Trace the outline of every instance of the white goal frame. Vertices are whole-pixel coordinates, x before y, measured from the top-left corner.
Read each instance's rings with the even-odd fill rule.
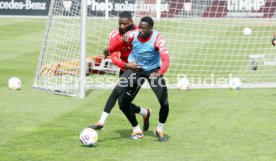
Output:
[[[116,4],[122,5],[131,4],[136,7],[140,5],[148,7],[149,11],[133,11],[134,22],[138,24],[140,17],[148,15],[154,18],[155,22],[154,29],[160,32],[167,42],[171,59],[171,65],[165,75],[168,79],[168,87],[175,89],[178,78],[186,77],[190,80],[192,89],[205,88],[228,88],[227,80],[231,78],[227,76],[240,78],[242,82],[242,88],[276,88],[276,56],[272,55],[275,49],[271,44],[271,40],[273,35],[276,30],[276,3],[272,0],[266,0],[262,3],[254,5],[245,3],[240,4],[233,0],[191,0],[187,2],[175,0],[140,0],[142,1],[128,0],[127,4],[125,0],[52,0],[50,7],[49,16],[45,32],[45,38],[42,45],[33,87],[37,89],[45,90],[54,93],[85,98],[86,89],[96,89],[112,88],[116,83],[118,67],[113,66],[110,59],[106,60],[98,59],[97,55],[102,55],[102,50],[108,46],[108,35],[113,29],[117,27],[117,18],[119,11],[114,9]],[[223,84],[213,83],[211,79],[217,80],[224,77],[226,81]],[[253,32],[246,33],[242,31],[246,28],[251,28]],[[93,73],[93,77],[87,77],[87,73]],[[90,32],[97,30],[97,24],[102,31]],[[101,78],[114,81],[105,82]],[[250,17],[250,15],[257,16],[264,16],[264,18],[260,17]],[[93,12],[96,16],[87,15]],[[113,5],[113,10],[109,10],[111,5]],[[241,12],[239,9],[246,10]],[[175,8],[169,8],[175,5]],[[86,80],[92,80],[92,83]]]

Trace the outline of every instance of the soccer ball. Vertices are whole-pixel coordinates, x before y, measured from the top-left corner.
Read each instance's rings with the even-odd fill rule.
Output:
[[[16,90],[20,89],[22,84],[20,79],[16,77],[13,77],[9,79],[8,83],[8,87],[11,89]]]
[[[96,131],[94,129],[90,128],[85,128],[80,134],[80,142],[84,145],[88,146],[92,146],[96,144],[98,140],[98,135]]]
[[[239,90],[241,87],[242,82],[241,81],[239,78],[233,78],[229,80],[229,88],[233,90]]]
[[[189,90],[190,88],[190,81],[186,78],[182,78],[178,80],[177,84],[177,88],[181,90]]]
[[[251,35],[252,34],[252,30],[249,28],[247,27],[243,29],[243,34],[246,35]]]

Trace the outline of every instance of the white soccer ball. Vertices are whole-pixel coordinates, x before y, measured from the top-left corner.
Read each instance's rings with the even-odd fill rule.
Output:
[[[80,134],[80,140],[82,144],[88,146],[92,146],[96,144],[98,140],[98,135],[96,131],[94,129],[90,128],[85,128]]]
[[[243,34],[246,35],[251,35],[252,34],[252,30],[249,28],[247,27],[243,29]]]
[[[181,90],[189,90],[190,88],[190,81],[186,78],[182,78],[178,80],[177,84],[177,88]]]
[[[10,89],[17,90],[21,88],[22,84],[20,79],[16,77],[11,77],[13,78],[10,78],[8,82],[8,86]]]
[[[239,90],[241,87],[242,83],[240,79],[238,78],[231,78],[233,79],[229,79],[229,88],[233,90]]]

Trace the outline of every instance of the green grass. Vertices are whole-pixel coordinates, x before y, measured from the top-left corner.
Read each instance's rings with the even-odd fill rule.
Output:
[[[134,102],[143,107],[150,107],[154,110],[151,119],[151,126],[144,139],[136,141],[127,139],[131,132],[130,124],[116,105],[113,110],[103,131],[99,131],[99,140],[96,146],[91,148],[81,146],[79,139],[79,134],[84,127],[97,121],[111,90],[90,90],[86,99],[81,99],[56,95],[32,89],[40,48],[44,33],[45,19],[1,19],[0,26],[0,134],[0,161],[77,161],[102,160],[166,160],[209,161],[269,161],[276,160],[276,108],[276,89],[245,89],[234,91],[224,89],[210,90],[193,90],[187,91],[169,90],[170,113],[164,130],[169,138],[167,143],[160,143],[152,133],[157,124],[159,105],[152,91],[145,89],[141,90]],[[22,89],[18,91],[8,90],[6,81],[13,76],[19,76],[23,83]],[[137,116],[138,120],[142,124],[141,116]]]

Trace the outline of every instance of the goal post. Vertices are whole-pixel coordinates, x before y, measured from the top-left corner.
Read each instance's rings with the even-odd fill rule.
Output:
[[[241,1],[233,0],[120,0],[52,0],[43,43],[41,50],[34,82],[34,88],[40,89],[55,93],[81,97],[85,97],[85,90],[89,88],[112,88],[118,77],[118,68],[112,64],[111,60],[102,58],[102,51],[107,47],[109,33],[118,26],[118,13],[126,10],[131,11],[134,17],[134,21],[137,25],[142,16],[151,16],[155,19],[154,29],[161,33],[168,45],[171,64],[165,75],[169,87],[174,88],[178,78],[187,77],[192,84],[190,88],[227,88],[229,79],[236,77],[242,81],[242,88],[253,88],[276,87],[276,48],[271,45],[271,40],[276,30],[276,0],[245,0]],[[88,15],[81,18],[84,14]]]
[[[46,30],[45,31],[45,37],[42,45],[35,78],[33,87],[37,89],[45,90],[54,93],[67,95],[74,96],[80,96],[80,85],[79,81],[81,77],[80,71],[81,49],[81,5],[81,1],[74,1],[52,0],[50,6],[49,13]]]
[[[86,66],[86,37],[87,31],[86,33],[87,27],[87,0],[81,0],[82,4],[81,5],[81,30],[80,39],[81,37],[80,46],[80,71],[79,88],[79,97],[81,98],[85,98],[85,88]]]

